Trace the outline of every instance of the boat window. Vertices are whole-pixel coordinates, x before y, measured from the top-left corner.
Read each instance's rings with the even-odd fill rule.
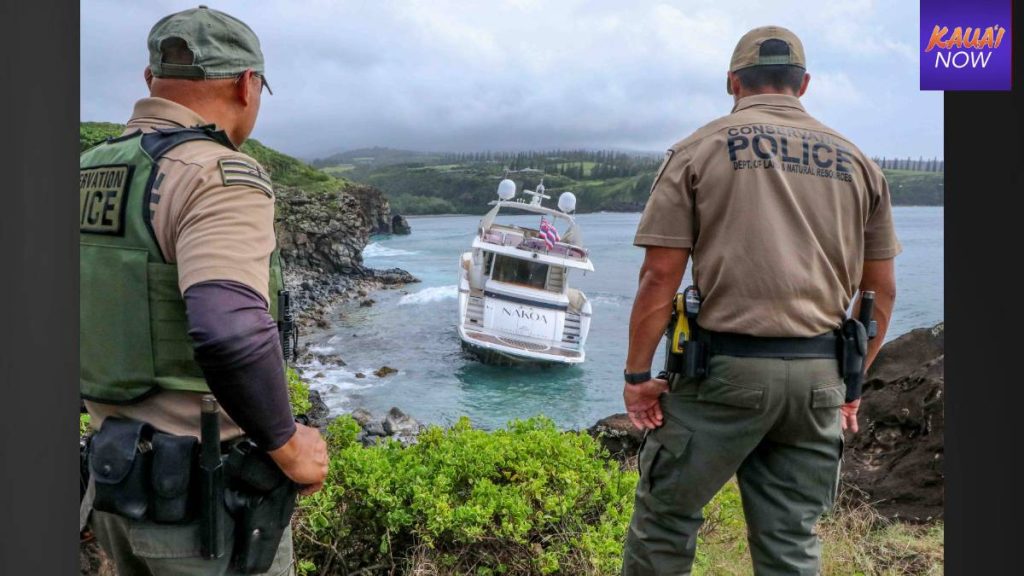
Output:
[[[548,268],[547,264],[514,258],[496,254],[492,276],[494,281],[513,283],[527,286],[538,289],[545,289],[546,285]]]

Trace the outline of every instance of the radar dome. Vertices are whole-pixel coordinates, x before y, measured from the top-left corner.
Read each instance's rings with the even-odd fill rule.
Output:
[[[576,207],[576,196],[571,192],[566,192],[561,194],[558,201],[558,208],[565,213],[569,213],[574,211]]]
[[[510,200],[515,196],[516,190],[516,186],[515,182],[509,179],[503,179],[499,184],[497,192],[498,195],[501,200]]]

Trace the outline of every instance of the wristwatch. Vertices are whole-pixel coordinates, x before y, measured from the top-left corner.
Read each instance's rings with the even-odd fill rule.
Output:
[[[624,378],[625,382],[631,385],[641,384],[650,380],[651,378],[651,373],[649,370],[647,371],[636,373],[630,373],[624,370]]]

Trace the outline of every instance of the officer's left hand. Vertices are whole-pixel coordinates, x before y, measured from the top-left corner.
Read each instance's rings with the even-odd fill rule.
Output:
[[[859,430],[857,418],[857,414],[862,399],[857,399],[845,404],[840,408],[841,412],[841,428],[843,431],[850,429],[852,433],[857,433]]]
[[[640,384],[625,384],[623,393],[626,409],[630,420],[638,429],[643,430],[648,428],[653,429],[662,425],[663,416],[659,400],[661,394],[668,390],[668,381],[655,378]]]

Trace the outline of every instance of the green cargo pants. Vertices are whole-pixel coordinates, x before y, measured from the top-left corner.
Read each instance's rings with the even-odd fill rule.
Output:
[[[172,525],[130,520],[110,513],[93,511],[90,522],[91,527],[104,551],[114,563],[119,576],[234,576],[238,573],[229,568],[233,540],[227,537],[225,554],[221,559],[209,560],[200,557],[199,527],[198,521],[186,524]],[[284,533],[271,568],[263,574],[267,576],[294,575],[292,536],[290,526]],[[226,516],[228,535],[233,527],[230,516]]]
[[[708,378],[675,378],[671,391],[662,397],[663,425],[647,433],[639,454],[640,477],[624,552],[623,576],[689,576],[695,556],[698,530],[703,521],[701,510],[735,473],[738,478],[755,575],[818,575],[820,567],[820,545],[814,528],[821,515],[835,503],[842,450],[839,407],[844,403],[845,386],[838,372],[837,360],[716,357],[711,358]]]

